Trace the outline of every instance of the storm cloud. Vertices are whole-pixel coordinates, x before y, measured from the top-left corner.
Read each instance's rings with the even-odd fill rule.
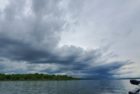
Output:
[[[74,18],[81,14],[77,14],[79,10],[76,10],[77,5],[82,8],[82,3],[79,6],[79,1],[77,0],[76,6],[70,2],[66,2],[62,0],[8,0],[4,8],[0,10],[0,68],[1,68],[0,72],[5,73],[27,73],[34,72],[54,74],[64,74],[83,77],[109,77],[107,78],[114,77],[117,71],[125,65],[131,63],[125,59],[125,61],[115,60],[109,60],[114,57],[112,57],[103,50],[101,50],[105,48],[87,50],[81,47],[76,46],[72,45],[64,45],[60,46],[61,38],[63,32],[69,32],[68,29],[70,29],[71,24],[70,20]],[[78,15],[69,15],[68,10],[73,12]],[[70,8],[66,8],[67,4],[74,6]]]

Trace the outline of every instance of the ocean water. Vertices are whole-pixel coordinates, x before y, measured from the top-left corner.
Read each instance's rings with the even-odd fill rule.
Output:
[[[134,88],[135,87],[131,86],[128,80],[72,80],[70,81],[0,81],[0,94],[128,94],[128,91]]]

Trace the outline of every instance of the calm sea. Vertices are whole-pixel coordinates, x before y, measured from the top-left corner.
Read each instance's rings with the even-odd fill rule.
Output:
[[[128,94],[128,91],[134,88],[134,87],[130,85],[128,80],[77,80],[73,81],[1,81],[0,84],[0,94]]]

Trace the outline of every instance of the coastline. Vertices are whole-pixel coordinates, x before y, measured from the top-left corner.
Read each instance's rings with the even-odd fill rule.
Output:
[[[80,80],[80,78],[75,78],[70,76],[64,75],[57,75],[43,74],[35,73],[33,74],[0,74],[0,81],[56,81],[54,80],[59,81],[61,81],[66,80],[64,81],[69,80]]]

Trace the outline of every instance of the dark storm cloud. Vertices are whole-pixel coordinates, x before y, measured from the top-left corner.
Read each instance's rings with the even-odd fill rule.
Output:
[[[29,63],[30,64],[55,64],[59,66],[57,70],[53,70],[45,69],[39,70],[39,72],[54,73],[58,73],[71,72],[73,76],[75,72],[76,73],[83,73],[92,75],[96,74],[100,75],[104,74],[107,76],[111,76],[114,74],[109,74],[110,71],[120,68],[124,64],[123,62],[119,63],[119,62],[111,64],[106,64],[106,60],[105,64],[99,67],[96,67],[96,64],[102,62],[102,53],[98,50],[93,50],[87,51],[82,48],[73,46],[68,46],[58,47],[58,43],[59,45],[61,31],[62,31],[66,22],[64,17],[65,17],[63,10],[61,9],[59,5],[61,1],[62,0],[34,0],[30,1],[28,6],[26,6],[27,1],[23,0],[11,0],[13,1],[9,1],[9,3],[2,13],[3,15],[0,16],[0,56],[1,58],[5,58],[9,60],[11,60],[11,65],[13,60],[16,61],[24,61]],[[1,67],[6,69],[6,67],[2,63]],[[18,73],[20,72],[16,70],[15,70],[13,71]],[[8,69],[7,72],[9,72]]]
[[[119,69],[126,64],[131,63],[127,61],[114,61],[116,62],[112,62],[111,64],[105,64],[98,66],[97,66],[93,68],[92,67],[87,70],[83,70],[83,74],[84,72],[88,74],[86,75],[91,78],[96,78],[100,79],[109,78],[113,78],[113,75],[115,75],[115,72],[114,71]]]
[[[37,1],[39,0],[33,0],[31,3],[31,12],[34,13],[30,15],[32,16],[27,16],[23,15],[23,13],[26,7],[23,5],[25,5],[25,1],[23,0],[19,0],[18,2],[15,0],[12,1],[10,1],[10,3],[5,9],[3,13],[4,14],[5,14],[4,18],[1,17],[1,23],[0,21],[1,26],[0,31],[1,45],[1,49],[3,53],[0,54],[2,55],[6,54],[4,55],[11,57],[15,57],[11,59],[13,59],[30,60],[37,58],[37,59],[49,53],[49,50],[53,50],[57,45],[59,41],[59,34],[56,32],[59,32],[61,30],[63,23],[64,25],[63,19],[62,21],[60,17],[58,17],[60,12],[57,11],[59,11],[58,6],[55,6],[60,2],[49,1],[43,0],[39,2]],[[46,7],[48,7],[52,10],[50,10]],[[53,11],[54,8],[55,11]],[[41,2],[41,6],[40,4]]]
[[[42,51],[32,47],[28,44],[26,43],[21,42],[23,41],[14,40],[2,37],[0,39],[0,53],[1,51],[0,56],[3,57],[4,57],[15,60],[22,60],[29,61],[33,59],[41,57],[45,55],[46,55],[46,53]]]

